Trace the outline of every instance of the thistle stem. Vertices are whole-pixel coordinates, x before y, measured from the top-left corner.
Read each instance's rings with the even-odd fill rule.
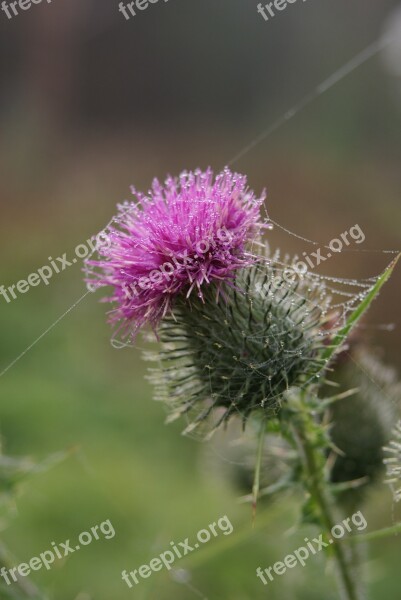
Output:
[[[333,527],[336,523],[332,513],[331,504],[327,496],[325,488],[324,471],[321,465],[323,457],[311,439],[310,433],[316,426],[312,416],[305,410],[300,416],[299,420],[293,428],[295,438],[303,453],[306,478],[306,486],[315,503],[318,508],[320,515],[320,521],[322,526],[329,538]],[[345,600],[362,600],[351,572],[352,568],[347,558],[346,550],[343,544],[339,544],[335,540],[331,547],[336,562],[341,591]]]

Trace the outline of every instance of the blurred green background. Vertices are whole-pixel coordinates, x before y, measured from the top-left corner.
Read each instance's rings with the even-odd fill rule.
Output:
[[[127,22],[118,11],[118,0],[56,0],[33,7],[10,21],[0,13],[0,110],[1,284],[9,287],[61,254],[74,255],[74,248],[102,229],[115,212],[115,204],[129,197],[129,184],[147,190],[152,179],[199,166],[219,169],[320,83],[390,27],[401,32],[399,3],[388,0],[309,0],[291,5],[266,24],[250,0],[173,0],[156,4]],[[111,332],[105,321],[106,307],[89,294],[0,378],[0,428],[4,453],[39,460],[60,450],[73,449],[66,460],[28,482],[16,501],[16,515],[3,527],[2,539],[15,555],[16,565],[61,542],[109,518],[116,529],[116,538],[94,542],[51,570],[36,572],[34,582],[56,600],[194,599],[255,600],[259,598],[325,600],[336,599],[332,577],[319,556],[264,588],[255,574],[256,566],[268,567],[299,546],[309,530],[295,528],[298,504],[296,497],[261,508],[253,531],[249,505],[238,504],[238,493],[220,471],[210,467],[218,448],[180,435],[185,423],[165,426],[165,408],[153,402],[140,347],[117,350],[110,345]],[[401,50],[397,44],[391,52],[381,52],[316,100],[231,166],[247,175],[254,190],[268,189],[267,210],[274,220],[300,236],[326,244],[358,222],[367,237],[360,249],[379,252],[350,252],[323,265],[319,270],[332,275],[363,278],[378,274],[392,258],[379,250],[400,248]],[[86,292],[79,263],[7,304],[0,295],[0,371],[4,370]],[[131,590],[121,581],[121,570],[134,570],[168,548],[171,540],[183,540],[227,513],[235,532],[210,542],[176,567],[188,570],[189,586],[175,581],[163,570]],[[370,311],[364,333],[389,364],[400,367],[400,269]],[[398,538],[373,543],[365,560],[373,599],[392,600],[399,597]],[[371,530],[400,517],[385,486],[380,486],[363,509]],[[269,236],[269,243],[291,253],[315,250],[309,245],[277,228]],[[396,324],[390,333],[381,325]]]

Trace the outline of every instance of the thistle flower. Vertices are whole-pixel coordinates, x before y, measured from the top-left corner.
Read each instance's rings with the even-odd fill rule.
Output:
[[[170,407],[170,420],[186,414],[190,420],[186,433],[214,419],[210,434],[234,415],[240,416],[244,425],[252,413],[258,425],[257,455],[252,490],[252,502],[254,515],[265,468],[271,467],[265,460],[264,443],[281,433],[286,443],[279,448],[282,458],[290,459],[282,475],[262,492],[266,494],[301,484],[305,491],[304,522],[317,523],[328,537],[332,533],[336,517],[332,511],[334,495],[343,486],[330,487],[327,475],[327,455],[337,444],[351,461],[336,461],[331,473],[331,482],[348,482],[355,472],[372,477],[383,452],[381,445],[386,437],[386,427],[378,422],[376,397],[369,396],[370,390],[363,389],[350,419],[347,405],[336,404],[332,414],[340,407],[330,438],[326,419],[327,409],[346,396],[342,394],[320,401],[319,392],[329,365],[341,352],[350,334],[390,276],[400,256],[377,278],[360,283],[299,272],[297,256],[291,269],[288,256],[280,264],[279,255],[251,253],[250,244],[257,241],[263,224],[260,218],[260,208],[265,196],[258,198],[246,187],[246,178],[226,169],[214,179],[212,170],[185,172],[176,180],[168,178],[163,186],[156,180],[147,196],[132,189],[137,201],[119,206],[118,227],[111,227],[99,259],[87,261],[88,282],[92,288],[111,286],[114,292],[107,300],[117,303],[110,320],[121,323],[123,334],[129,335],[148,322],[158,332],[162,350],[155,355],[159,366],[151,373],[157,389],[157,397]],[[349,562],[351,554],[345,544],[333,544],[342,598],[357,599],[363,595]],[[398,489],[400,448],[398,426],[395,440],[384,450],[392,455],[387,459],[389,483],[394,485],[397,501],[401,495]],[[338,289],[339,303],[335,303],[333,282],[357,286],[357,296]],[[339,419],[349,422],[352,428],[341,429]],[[380,436],[379,445],[371,442],[371,433]],[[355,450],[354,433],[359,430],[358,443]]]
[[[213,283],[217,284],[214,292],[216,296],[223,281],[232,281],[237,270],[254,262],[254,256],[247,251],[248,245],[257,238],[263,225],[260,215],[260,208],[265,198],[264,193],[259,199],[247,188],[246,177],[229,171],[228,167],[214,178],[210,167],[207,171],[183,172],[178,179],[168,178],[164,185],[155,180],[147,196],[131,188],[136,201],[118,206],[117,227],[110,227],[108,243],[103,245],[99,259],[86,261],[87,281],[93,289],[105,286],[114,287],[112,295],[103,300],[116,303],[116,307],[111,313],[110,321],[114,323],[121,322],[123,335],[134,333],[143,325],[148,323],[155,328],[162,318],[169,313],[177,296],[190,297],[194,292],[203,300],[206,287]]]

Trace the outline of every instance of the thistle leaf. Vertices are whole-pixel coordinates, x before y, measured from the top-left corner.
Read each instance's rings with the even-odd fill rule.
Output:
[[[334,355],[341,347],[350,332],[369,308],[374,299],[375,299],[381,290],[381,289],[391,276],[396,265],[401,256],[400,253],[390,264],[378,279],[376,283],[364,299],[354,311],[349,316],[344,326],[335,336],[330,345],[323,354],[323,360],[329,362]]]

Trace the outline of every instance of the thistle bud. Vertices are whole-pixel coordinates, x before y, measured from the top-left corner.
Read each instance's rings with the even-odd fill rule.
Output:
[[[195,414],[186,432],[188,432],[220,409],[220,413],[212,426],[212,430],[233,415],[240,415],[244,422],[254,410],[270,415],[277,414],[285,392],[291,387],[302,387],[324,366],[320,356],[326,316],[322,299],[325,291],[323,285],[303,276],[289,280],[285,271],[262,261],[238,272],[232,285],[224,285],[216,302],[215,290],[207,288],[203,301],[197,300],[189,303],[183,299],[177,303],[171,315],[164,319],[158,331],[162,346],[158,357],[160,368],[151,376],[157,387],[157,398],[169,404],[173,418],[186,413]]]

